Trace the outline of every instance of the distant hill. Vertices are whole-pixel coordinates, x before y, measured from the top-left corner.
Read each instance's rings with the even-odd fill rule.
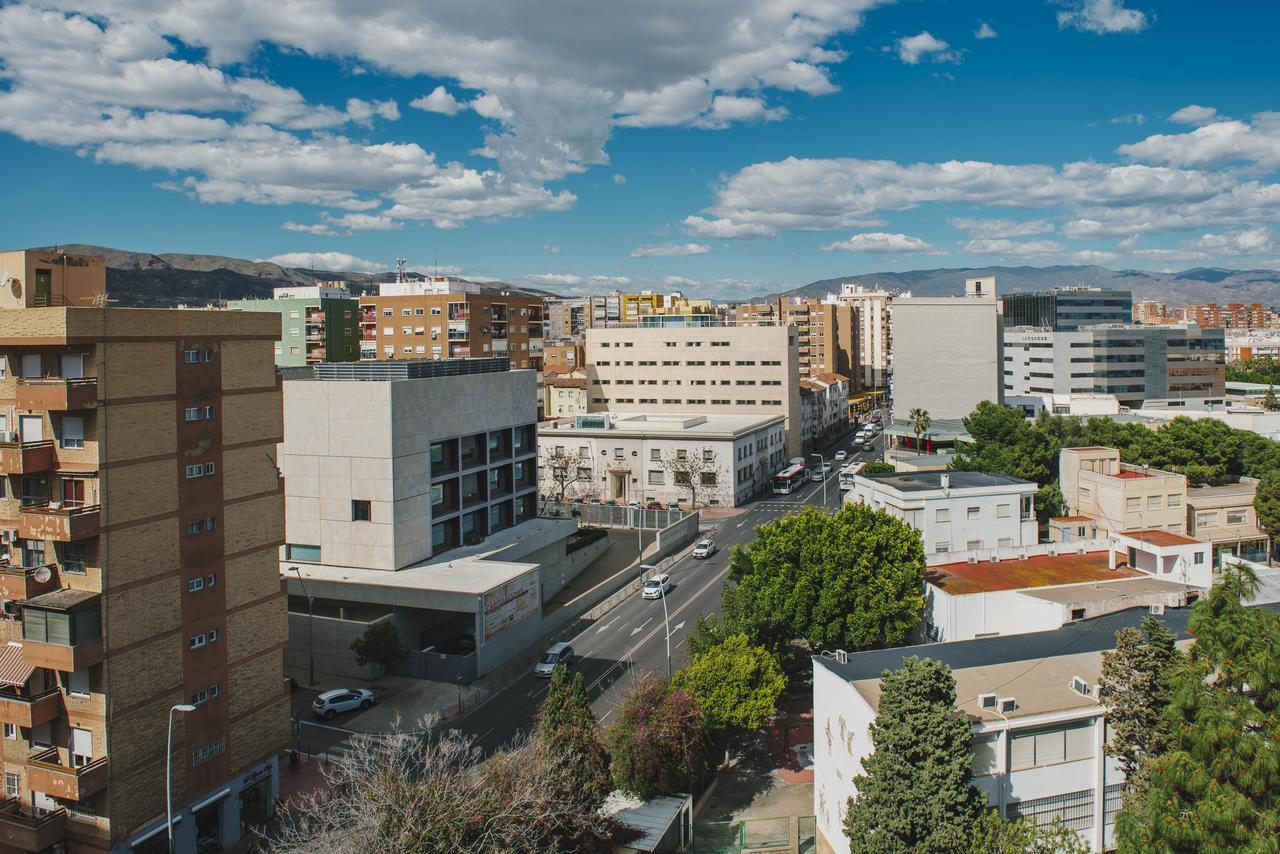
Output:
[[[240,259],[221,256],[180,253],[153,254],[85,244],[61,244],[56,248],[65,253],[99,255],[107,259],[107,292],[117,305],[162,307],[180,304],[201,304],[223,300],[247,298],[269,298],[274,288],[294,284],[311,284],[318,280],[346,280],[358,289],[394,279],[395,272],[368,273],[347,271],[327,271],[284,267],[271,262]],[[547,296],[547,292],[497,281],[478,282],[486,287],[534,296]]]
[[[1217,268],[1198,268],[1172,273],[1131,270],[1112,270],[1098,265],[1037,267],[1028,266],[939,269],[859,274],[821,280],[774,295],[817,297],[839,291],[842,283],[849,282],[892,290],[909,290],[916,296],[954,295],[963,292],[964,278],[995,276],[997,294],[1050,289],[1054,287],[1082,285],[1131,290],[1135,299],[1152,299],[1175,305],[1206,302],[1228,303],[1232,302],[1280,305],[1280,270],[1233,270]]]

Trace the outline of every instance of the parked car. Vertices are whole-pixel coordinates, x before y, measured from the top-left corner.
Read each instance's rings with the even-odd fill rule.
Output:
[[[714,541],[708,538],[701,541],[696,544],[692,552],[692,557],[696,559],[705,559],[710,557],[716,553],[717,547]]]
[[[574,654],[572,646],[564,641],[551,645],[534,667],[534,675],[545,678],[551,678],[556,668],[563,665],[567,668],[572,668]]]
[[[642,591],[642,598],[647,599],[657,599],[662,597],[669,592],[672,586],[670,576],[664,572],[647,580],[644,585]]]
[[[630,509],[639,509],[642,507],[638,501],[633,500],[628,502],[626,506]]]
[[[372,706],[375,700],[373,692],[368,689],[356,689],[338,688],[321,693],[313,703],[312,708],[316,715],[326,720],[331,720],[338,712],[345,712],[357,709],[366,709]]]
[[[679,502],[671,501],[666,505],[667,509],[672,510],[680,510]]]
[[[662,510],[666,509],[666,505],[661,502],[654,500],[650,500],[644,505],[644,509],[649,510]]]
[[[846,460],[848,456],[848,452],[842,449],[836,452],[834,456],[834,461],[842,461]]]

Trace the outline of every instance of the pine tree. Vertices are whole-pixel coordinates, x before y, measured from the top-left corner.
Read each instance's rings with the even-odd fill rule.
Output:
[[[1256,589],[1257,579],[1246,566],[1226,567],[1221,583],[1194,607],[1188,629],[1196,640],[1186,663],[1176,668],[1171,680],[1171,701],[1165,712],[1173,739],[1167,752],[1148,763],[1146,789],[1141,798],[1128,802],[1116,821],[1120,852],[1276,852],[1280,833],[1280,706],[1280,615],[1261,608],[1247,608],[1242,604]]]
[[[549,749],[561,755],[573,766],[570,777],[579,789],[592,793],[601,804],[610,790],[608,757],[580,672],[569,676],[566,668],[558,667],[553,673],[548,691],[538,715],[536,739]]]
[[[856,795],[850,799],[844,828],[853,851],[892,854],[909,851],[923,854],[968,851],[976,821],[980,818],[986,799],[972,784],[972,732],[968,720],[955,709],[956,687],[950,668],[928,659],[909,657],[899,670],[882,675],[879,708],[870,732],[874,752],[862,763],[866,773],[855,778]]]
[[[1126,628],[1116,632],[1116,650],[1104,654],[1100,684],[1100,698],[1109,708],[1108,721],[1113,737],[1106,751],[1116,757],[1125,774],[1127,789],[1131,796],[1143,790],[1147,761],[1167,751],[1172,736],[1171,727],[1164,714],[1170,699],[1169,679],[1174,668],[1182,659],[1175,645],[1175,638],[1154,618],[1148,617],[1141,623],[1141,629]]]

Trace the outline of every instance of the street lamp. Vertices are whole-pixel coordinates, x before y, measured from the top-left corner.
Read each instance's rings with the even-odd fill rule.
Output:
[[[826,484],[825,459],[822,454],[814,452],[809,454],[810,457],[817,457],[819,460],[819,471],[822,487],[822,504],[825,511],[826,505]]]
[[[317,683],[315,677],[314,656],[313,599],[309,594],[306,588],[304,579],[298,566],[287,567],[287,571],[294,571],[297,575],[308,604],[308,636],[309,658],[309,686],[313,686]]]
[[[670,640],[670,630],[669,617],[665,600],[665,586],[660,586],[660,597],[662,602],[664,613],[664,626],[666,637],[666,648],[668,671],[668,677],[672,677],[672,664]]]
[[[180,704],[171,706],[169,713],[166,764],[166,808],[168,847],[170,852],[174,852],[173,835],[173,824],[171,798],[171,776],[172,736],[174,715],[174,711],[186,713],[195,711],[196,706],[189,704]]]

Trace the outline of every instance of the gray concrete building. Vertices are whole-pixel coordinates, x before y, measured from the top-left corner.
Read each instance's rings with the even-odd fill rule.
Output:
[[[537,402],[534,371],[508,369],[508,360],[500,358],[323,365],[287,372],[283,383],[285,439],[279,454],[285,485],[287,535],[280,566],[290,596],[290,644],[285,658],[292,667],[306,667],[318,654],[320,671],[348,676],[371,675],[356,665],[348,646],[373,622],[389,618],[412,653],[405,665],[408,675],[468,681],[493,669],[541,635],[541,605],[563,585],[567,538],[577,529],[574,521],[537,519]]]
[[[1028,326],[1046,328],[1056,331],[1074,331],[1096,325],[1112,323],[1128,324],[1132,318],[1133,301],[1131,291],[1105,290],[1095,287],[1079,286],[1058,288],[1047,291],[1008,294],[1001,298],[1003,323],[1007,327],[1021,327]]]
[[[965,297],[900,297],[893,300],[891,307],[891,386],[893,411],[896,419],[905,419],[910,410],[918,407],[927,411],[934,420],[965,418],[982,400],[1000,402],[1002,398],[1001,363],[1001,327],[993,277],[966,280]]]

